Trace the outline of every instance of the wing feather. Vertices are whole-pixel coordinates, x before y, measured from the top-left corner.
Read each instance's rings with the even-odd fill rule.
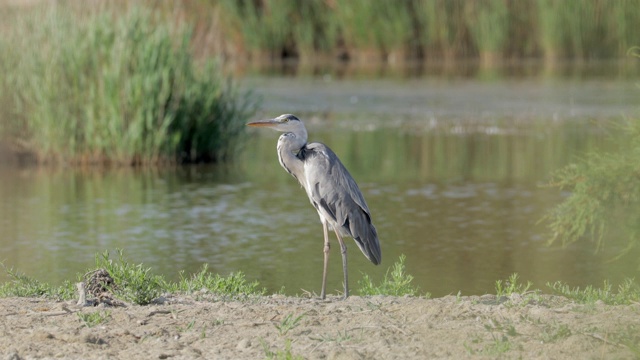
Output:
[[[307,183],[305,187],[310,200],[321,216],[325,218],[333,228],[339,230],[341,234],[351,236],[365,256],[375,264],[379,264],[381,260],[381,252],[377,232],[371,221],[371,215],[363,195],[355,181],[333,151],[322,143],[311,143],[306,146],[303,156],[305,178]]]

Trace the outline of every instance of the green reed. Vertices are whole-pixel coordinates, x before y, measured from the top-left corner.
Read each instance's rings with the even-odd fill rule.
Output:
[[[586,59],[591,58],[615,58],[624,56],[628,48],[640,43],[640,33],[636,31],[640,16],[640,0],[580,0],[570,1],[548,0],[525,0],[521,1],[487,0],[470,1],[456,0],[408,0],[393,2],[378,0],[331,1],[267,0],[261,2],[221,0],[207,3],[212,7],[220,6],[222,18],[228,19],[221,28],[221,32],[233,34],[233,46],[254,53],[267,52],[272,57],[312,57],[316,54],[347,54],[348,58],[367,61],[372,59],[392,61],[394,53],[414,59],[488,57],[538,57],[552,60],[560,58]]]
[[[540,45],[545,57],[550,58],[566,57],[579,59],[617,57],[623,56],[630,47],[640,43],[640,37],[635,29],[640,19],[640,1],[636,0],[610,1],[599,0],[595,1],[585,0],[567,1],[537,0],[538,22],[540,37]]]
[[[477,0],[479,1],[468,2],[465,4],[464,15],[467,25],[474,43],[483,58],[501,55],[504,50],[508,39],[509,25],[509,15],[507,5],[504,0]]]
[[[288,0],[291,16],[289,18],[295,22],[292,28],[292,39],[301,58],[310,60],[315,54],[326,55],[332,52],[336,47],[338,43],[339,32],[338,23],[333,20],[333,14],[329,5],[323,0],[310,0],[306,1],[292,0]]]
[[[461,31],[460,22],[461,24],[463,4],[459,1],[437,0],[422,0],[416,2],[414,14],[416,21],[419,36],[419,40],[425,57],[451,57],[461,53],[460,45],[462,44]]]
[[[191,33],[187,27],[138,7],[120,10],[116,16],[108,8],[80,15],[72,8],[62,5],[53,5],[16,14],[8,20],[12,21],[11,32],[0,41],[0,46],[13,49],[0,55],[0,64],[7,76],[0,80],[5,107],[1,122],[2,137],[14,147],[33,155],[42,162],[89,163],[100,162],[133,163],[212,161],[223,159],[231,153],[240,135],[243,124],[255,108],[254,101],[250,96],[237,93],[211,62],[202,68],[196,68],[189,49]]]
[[[248,56],[260,60],[264,58],[275,59],[284,56],[296,56],[308,61],[319,55],[325,55],[336,49],[338,31],[337,22],[331,21],[333,17],[330,6],[323,0],[268,0],[258,3],[248,0],[221,0],[213,3],[218,5],[209,5],[213,7],[218,6],[224,15],[222,19],[225,31],[241,40],[240,44],[236,43],[232,46],[240,46]]]
[[[260,3],[250,0],[221,0],[215,4],[219,6],[223,13],[222,20],[226,28],[233,34],[237,33],[242,40],[242,44],[250,54],[259,57],[263,56],[276,57],[285,48],[287,39],[290,33],[289,29],[291,25],[288,16],[289,6],[280,6],[276,0],[266,0]]]
[[[379,58],[383,58],[394,52],[405,52],[413,35],[411,9],[411,2],[396,2],[355,0],[346,2],[336,2],[335,16],[346,46],[354,53],[377,53]],[[364,60],[369,60],[366,56]]]

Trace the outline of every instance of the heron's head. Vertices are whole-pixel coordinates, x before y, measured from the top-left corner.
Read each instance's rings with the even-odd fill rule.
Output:
[[[291,114],[283,114],[273,119],[263,120],[251,122],[247,123],[248,126],[257,127],[264,127],[273,129],[277,131],[293,133],[298,137],[306,142],[307,136],[306,128],[302,122],[295,116]]]

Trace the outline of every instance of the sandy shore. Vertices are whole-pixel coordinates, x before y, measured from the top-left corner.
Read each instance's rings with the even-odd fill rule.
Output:
[[[510,297],[497,298],[493,295],[428,299],[411,297],[351,297],[345,301],[335,297],[325,300],[286,297],[277,295],[256,298],[246,301],[199,301],[192,297],[169,297],[161,304],[147,306],[103,307],[78,307],[74,301],[62,302],[30,298],[0,298],[0,359],[67,358],[96,359],[258,359],[285,353],[307,359],[377,359],[484,358],[569,359],[632,359],[640,357],[640,304],[612,306],[602,304],[580,305],[557,296],[538,296],[535,300],[515,294]],[[85,320],[94,312],[100,313],[98,323],[89,327]]]

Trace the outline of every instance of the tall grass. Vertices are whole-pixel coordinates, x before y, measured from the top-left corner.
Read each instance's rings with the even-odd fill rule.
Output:
[[[220,0],[219,5],[226,16],[223,17],[226,26],[231,30],[235,38],[241,38],[241,43],[245,47],[248,52],[256,57],[267,56],[273,58],[278,56],[281,51],[286,48],[286,42],[288,34],[288,7],[280,7],[275,0],[266,0],[262,2],[256,2],[252,0]]]
[[[330,20],[332,16],[331,7],[325,0],[266,0],[258,3],[252,0],[220,0],[219,5],[224,14],[224,23],[234,38],[240,40],[236,45],[241,44],[248,56],[260,60],[264,58],[275,59],[284,56],[293,56],[300,57],[304,60],[311,60],[313,56],[327,54],[336,48],[338,31],[336,22]]]
[[[640,0],[523,0],[519,1],[501,0],[404,0],[400,1],[370,0],[337,1],[323,0],[205,0],[195,2],[157,2],[142,0],[135,3],[164,15],[163,21],[151,18],[152,32],[167,30],[171,34],[174,47],[182,41],[178,33],[188,33],[182,23],[194,24],[195,32],[191,38],[199,42],[196,54],[218,53],[230,61],[247,58],[257,61],[287,59],[310,61],[338,58],[361,63],[373,61],[394,63],[399,60],[480,59],[490,62],[504,58],[540,58],[552,62],[562,59],[607,59],[624,57],[629,47],[640,45],[640,32],[636,31],[640,20]],[[38,21],[38,26],[30,26],[32,31],[48,34],[52,21],[67,22],[73,18],[72,24],[52,26],[62,28],[70,26],[77,30],[88,31],[97,14],[89,12],[89,17],[67,16],[63,19],[50,14],[45,21]],[[124,23],[122,13],[132,5],[119,1],[124,10],[117,10],[116,22]],[[0,27],[12,33],[18,33],[12,21],[3,21]],[[82,40],[79,35],[63,37],[69,42]],[[68,2],[87,9],[89,5],[82,2]],[[6,20],[12,16],[3,15],[2,20]]]
[[[554,61],[558,58],[563,55],[563,46],[565,39],[562,29],[564,21],[564,14],[561,10],[563,3],[551,0],[537,0],[536,8],[538,12],[538,20],[539,44],[546,58],[550,61]]]
[[[351,1],[336,2],[335,14],[346,46],[350,49],[353,54],[365,61],[371,60],[372,57],[377,55],[380,59],[387,59],[391,55],[399,52],[401,56],[408,51],[409,42],[413,34],[411,10],[409,2],[395,3],[397,2],[379,1],[355,0]]]
[[[640,0],[578,0],[572,1],[550,0],[481,0],[475,1],[453,0],[355,1],[291,0],[238,1],[220,0],[208,2],[210,7],[221,5],[223,16],[230,18],[221,30],[237,36],[231,36],[236,46],[267,49],[271,57],[285,56],[299,57],[302,52],[308,57],[309,52],[342,54],[346,53],[348,58],[358,61],[382,60],[391,62],[399,55],[415,59],[485,57],[489,59],[504,57],[538,57],[550,60],[565,58],[581,59],[622,57],[629,47],[640,43],[640,32],[636,31],[640,18]]]
[[[292,39],[302,60],[310,61],[315,57],[325,58],[333,52],[339,52],[336,48],[338,44],[339,30],[337,22],[332,20],[335,7],[324,0],[309,0],[305,1],[293,0],[287,0],[291,7],[291,18],[295,25],[292,30]]]
[[[486,62],[493,62],[495,57],[501,57],[508,39],[509,25],[509,15],[507,5],[504,0],[478,0],[465,3],[465,16],[466,22],[475,45],[478,49],[482,59]]]
[[[115,14],[105,8],[80,14],[70,6],[52,4],[48,6],[18,13],[11,18],[12,26],[0,42],[0,48],[12,48],[10,52],[0,53],[0,65],[6,75],[0,81],[5,109],[2,119],[2,138],[15,148],[34,155],[39,161],[83,163],[102,162],[133,163],[213,161],[229,157],[239,138],[244,121],[256,107],[250,95],[238,93],[211,61],[202,69],[196,67],[189,50],[191,33],[185,25],[161,18],[150,10],[139,7],[132,7]]]
[[[414,14],[417,18],[418,32],[424,57],[431,58],[435,58],[440,57],[448,59],[463,55],[464,51],[464,38],[466,34],[463,27],[458,26],[463,20],[463,5],[460,1],[438,0],[423,0],[417,2]]]

